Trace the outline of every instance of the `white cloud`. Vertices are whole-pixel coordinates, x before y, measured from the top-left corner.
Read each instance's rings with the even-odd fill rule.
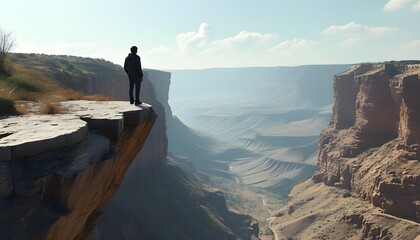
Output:
[[[217,48],[230,48],[236,45],[244,43],[260,43],[264,42],[277,38],[277,34],[265,34],[257,32],[252,32],[242,31],[237,34],[237,35],[223,39],[214,41],[211,44],[212,47]]]
[[[415,11],[420,11],[420,0],[418,2],[413,4],[412,6],[412,10]]]
[[[176,38],[179,49],[186,52],[198,52],[207,54],[212,53],[219,51],[230,50],[239,50],[243,52],[252,51],[265,45],[270,41],[279,37],[276,34],[268,33],[241,31],[236,35],[220,39],[211,40],[210,27],[207,23],[202,23],[197,31],[191,32],[187,32],[178,34]]]
[[[354,22],[350,22],[350,23],[343,25],[332,25],[324,30],[323,31],[324,34],[333,35],[362,35],[381,36],[393,31],[397,29],[390,27],[385,27],[369,26],[358,24]]]
[[[404,8],[408,6],[409,6],[412,1],[413,0],[389,0],[384,6],[384,10],[389,11],[391,11]]]
[[[355,32],[360,31],[361,28],[363,28],[362,26],[353,22],[351,22],[345,25],[332,25],[329,27],[323,30],[323,33],[326,34],[334,35],[335,34],[341,34]]]
[[[147,55],[161,55],[170,53],[172,50],[171,48],[163,45],[156,47],[151,49],[146,52]]]
[[[295,39],[291,40],[288,40],[284,41],[269,49],[269,52],[280,52],[307,48],[316,44],[316,42],[306,39]]]
[[[416,0],[418,1],[413,3],[414,0],[389,0],[384,6],[384,10],[388,11],[392,11],[400,9],[409,8],[407,7],[411,6],[411,10],[416,11],[420,11],[420,1],[418,0]]]
[[[185,50],[189,50],[197,48],[204,48],[207,44],[209,40],[210,36],[210,28],[208,24],[206,23],[202,23],[199,27],[198,31],[196,32],[187,32],[178,34],[176,38],[178,46],[182,49]]]
[[[418,40],[414,40],[406,43],[405,46],[408,47],[412,48],[419,47],[420,47],[420,39]]]
[[[363,25],[353,22],[351,22],[344,25],[332,25],[327,28],[323,30],[323,33],[327,35],[334,35],[342,38],[339,44],[343,46],[351,46],[362,41],[366,39],[381,37],[398,29],[393,27],[379,26],[371,26]]]

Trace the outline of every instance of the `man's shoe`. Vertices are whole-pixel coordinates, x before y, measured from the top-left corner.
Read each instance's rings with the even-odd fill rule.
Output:
[[[130,104],[134,104],[134,100],[130,100]]]
[[[139,102],[135,102],[135,105],[141,105],[142,103],[140,100]]]

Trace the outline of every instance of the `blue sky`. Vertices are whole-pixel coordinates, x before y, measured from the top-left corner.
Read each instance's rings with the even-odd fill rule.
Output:
[[[420,0],[286,0],[176,0],[155,0],[151,1],[137,0],[58,0],[54,1],[46,0],[1,0],[0,27],[5,31],[13,32],[17,42],[14,52],[57,54],[72,55],[105,59],[121,65],[131,46],[138,45],[144,67],[158,69],[188,69],[220,67],[272,66],[291,66],[311,64],[327,64],[368,62],[410,59],[420,59]]]

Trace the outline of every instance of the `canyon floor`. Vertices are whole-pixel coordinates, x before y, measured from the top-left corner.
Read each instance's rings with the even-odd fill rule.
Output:
[[[291,193],[291,199],[289,203],[275,214],[270,220],[270,226],[275,233],[276,239],[286,239],[293,236],[293,239],[355,239],[415,239],[420,230],[420,225],[415,222],[395,217],[388,214],[384,214],[382,209],[374,207],[365,199],[353,192],[343,189],[334,187],[326,186],[322,183],[315,183],[311,180],[308,180],[303,183],[296,186]],[[380,233],[376,236],[369,235],[369,231],[375,231],[375,227],[379,233],[382,229],[387,229],[393,234],[394,238],[387,237],[387,232]]]
[[[205,175],[204,181],[224,192],[228,206],[235,211],[253,216],[260,222],[260,237],[264,239],[273,239],[272,233],[268,226],[267,218],[284,205],[288,198],[288,194],[294,185],[310,177],[315,170],[317,141],[318,136],[322,129],[327,126],[331,115],[332,89],[332,76],[346,69],[348,65],[285,67],[273,68],[216,69],[189,71],[172,71],[169,100],[174,118],[168,120],[168,129],[169,151],[176,156],[187,158],[181,165],[193,172]]]

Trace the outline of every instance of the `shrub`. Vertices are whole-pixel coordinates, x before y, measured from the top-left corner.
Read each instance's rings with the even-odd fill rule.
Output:
[[[65,112],[65,110],[63,106],[57,103],[47,102],[41,102],[40,100],[39,105],[39,112],[42,114],[59,114]]]
[[[37,87],[30,83],[25,79],[23,78],[17,77],[11,76],[13,77],[4,77],[0,78],[0,80],[6,81],[7,83],[13,87],[14,87],[26,90],[32,92],[40,92],[41,90]]]

